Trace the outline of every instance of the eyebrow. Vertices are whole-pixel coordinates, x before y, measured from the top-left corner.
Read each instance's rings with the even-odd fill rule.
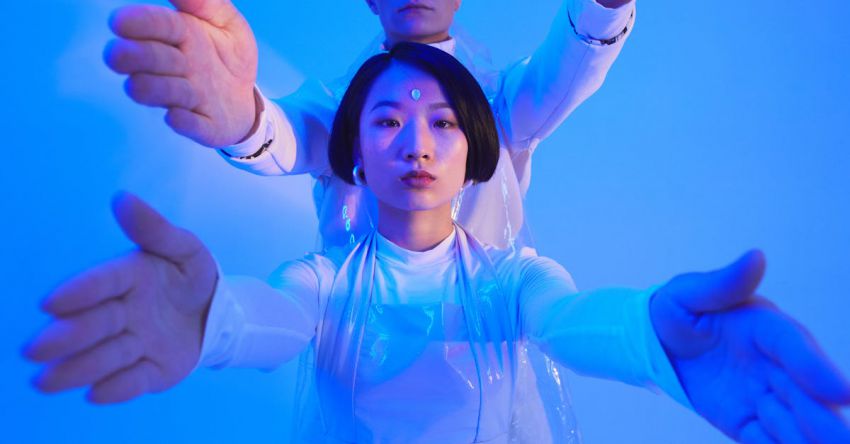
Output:
[[[386,106],[398,109],[401,108],[400,102],[388,100],[383,100],[378,102],[372,107],[370,111],[374,110],[381,107]],[[443,108],[452,108],[447,102],[435,102],[428,106],[429,110],[433,110]]]

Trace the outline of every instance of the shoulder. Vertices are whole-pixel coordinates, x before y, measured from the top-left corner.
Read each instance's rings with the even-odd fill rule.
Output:
[[[485,251],[492,262],[498,276],[507,283],[520,287],[538,284],[548,281],[558,281],[566,284],[571,287],[575,287],[573,278],[563,266],[551,258],[538,255],[535,249],[527,247],[502,249],[490,246],[484,246]]]
[[[309,253],[301,258],[285,262],[278,266],[268,279],[269,283],[274,287],[281,288],[288,286],[296,285],[313,287],[320,286],[322,282],[333,279],[339,267],[338,265],[328,253],[323,254],[317,253]]]
[[[495,266],[500,267],[521,267],[519,268],[539,266],[546,264],[558,264],[552,259],[544,256],[540,256],[535,249],[527,246],[510,248],[512,247],[502,248],[487,244],[483,244],[482,246],[487,255]]]

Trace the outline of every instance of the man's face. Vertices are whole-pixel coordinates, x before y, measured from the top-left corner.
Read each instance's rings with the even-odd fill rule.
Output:
[[[446,40],[449,36],[448,31],[453,19],[454,15],[460,6],[461,0],[367,0],[367,4],[374,13],[378,15],[387,37],[387,43],[391,45],[401,41],[409,41],[421,43],[431,43]]]

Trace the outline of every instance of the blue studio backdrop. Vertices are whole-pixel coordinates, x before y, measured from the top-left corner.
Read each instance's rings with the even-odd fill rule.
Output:
[[[646,288],[684,271],[722,267],[752,246],[764,249],[769,269],[760,291],[807,326],[846,375],[850,373],[847,325],[850,320],[850,18],[850,3],[837,0],[791,4],[761,0],[742,2],[638,2],[637,26],[601,90],[580,107],[536,152],[526,210],[540,251],[565,265],[582,289],[616,285]],[[37,368],[20,358],[20,347],[46,320],[36,304],[57,283],[81,270],[130,249],[108,211],[111,195],[122,188],[139,194],[177,223],[199,233],[228,273],[265,276],[277,265],[315,247],[316,225],[308,177],[257,177],[230,167],[215,153],[173,133],[163,123],[163,111],[134,105],[122,92],[123,79],[106,69],[100,55],[111,36],[106,24],[110,11],[126,2],[111,0],[7,1],[0,3],[3,20],[0,83],[4,160],[0,166],[0,286],[4,291],[0,313],[0,442],[286,442],[294,371],[292,364],[268,373],[249,370],[198,371],[174,389],[117,406],[99,407],[86,404],[80,391],[51,396],[36,393],[28,383]],[[236,1],[253,27],[260,47],[259,84],[270,97],[286,95],[308,78],[330,80],[341,74],[381,28],[362,0]],[[668,399],[645,390],[569,374],[578,425],[587,443],[723,443],[729,441],[704,421]],[[465,0],[456,20],[461,30],[490,50],[495,64],[501,67],[531,52],[541,42],[561,0]]]

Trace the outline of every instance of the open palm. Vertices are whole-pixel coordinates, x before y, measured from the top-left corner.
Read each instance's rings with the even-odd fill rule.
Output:
[[[107,45],[104,56],[106,63],[116,72],[129,75],[126,85],[126,93],[139,104],[167,108],[166,122],[178,133],[210,147],[219,147],[233,144],[246,137],[254,124],[256,111],[253,89],[257,73],[257,51],[255,39],[247,22],[229,0],[171,0],[176,9],[150,5],[132,5],[116,10],[111,19],[110,26],[118,37]]]
[[[170,224],[152,209],[132,195],[124,194],[115,199],[114,210],[119,224],[138,249],[125,256],[98,266],[64,283],[44,300],[43,309],[55,318],[25,349],[26,357],[46,365],[35,381],[36,387],[48,393],[80,387],[90,387],[89,400],[99,403],[121,402],[148,392],[160,392],[178,383],[193,370],[199,359],[205,318],[216,282],[216,267],[211,255],[195,236]]]
[[[680,275],[658,290],[653,297],[651,310],[654,327],[695,410],[730,437],[745,443],[850,443],[850,428],[835,411],[839,406],[850,404],[850,386],[803,327],[764,298],[754,294],[764,274],[765,261],[762,253],[754,251],[727,267],[713,272]]]

